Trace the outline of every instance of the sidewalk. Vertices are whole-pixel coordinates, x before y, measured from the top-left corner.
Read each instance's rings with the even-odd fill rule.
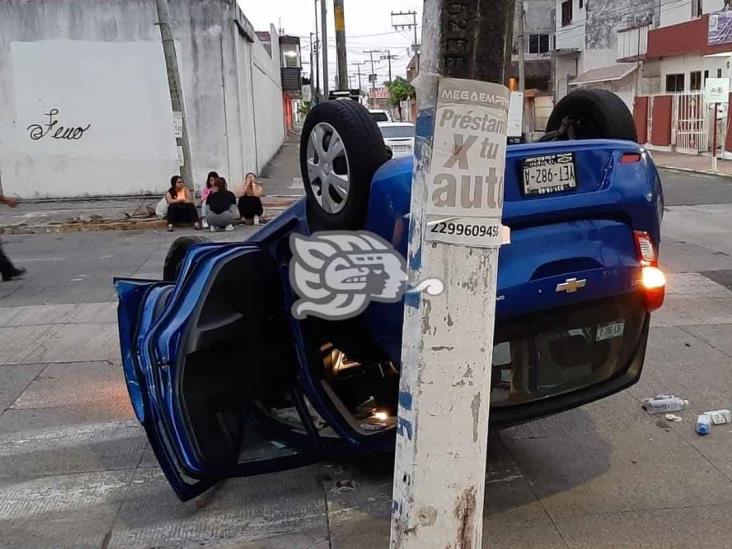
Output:
[[[712,170],[712,157],[705,155],[695,155],[657,151],[650,151],[653,159],[657,167],[695,173],[728,177],[732,177],[732,161],[728,160],[719,159],[717,172]]]
[[[107,197],[72,200],[20,201],[17,208],[0,207],[0,234],[30,234],[120,230],[165,229],[166,222],[154,216],[154,210],[161,197],[157,196],[141,196],[137,197]],[[271,218],[278,215],[304,194],[299,169],[299,133],[288,137],[280,150],[263,170],[259,180],[267,194],[263,198],[264,216]],[[237,178],[232,179],[238,187]]]

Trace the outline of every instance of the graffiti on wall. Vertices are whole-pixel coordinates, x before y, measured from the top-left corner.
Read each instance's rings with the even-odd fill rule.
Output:
[[[32,124],[25,129],[29,132],[30,139],[34,141],[38,141],[49,135],[51,139],[64,140],[80,140],[86,131],[92,126],[89,122],[86,126],[62,126],[58,118],[60,112],[58,108],[52,108],[43,116],[48,118],[47,122]]]

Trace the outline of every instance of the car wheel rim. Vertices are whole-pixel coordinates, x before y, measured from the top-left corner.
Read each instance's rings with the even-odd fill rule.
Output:
[[[346,205],[350,190],[350,171],[346,149],[341,137],[333,126],[324,122],[316,124],[312,129],[308,141],[306,157],[309,185],[313,195],[319,206],[327,213],[335,214],[341,211]]]

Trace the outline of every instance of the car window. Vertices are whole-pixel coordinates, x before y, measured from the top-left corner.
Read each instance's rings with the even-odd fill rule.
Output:
[[[413,138],[415,135],[415,128],[412,124],[407,126],[380,126],[380,130],[384,138],[388,139],[395,138]]]
[[[369,113],[372,119],[376,122],[388,122],[389,120],[385,112],[371,112]]]
[[[619,302],[567,311],[558,318],[548,315],[533,322],[530,327],[526,322],[507,329],[507,333],[497,335],[493,356],[493,375],[491,405],[500,407],[560,394],[579,389],[604,381],[623,371],[633,356],[638,344],[645,316],[644,310],[636,304]]]

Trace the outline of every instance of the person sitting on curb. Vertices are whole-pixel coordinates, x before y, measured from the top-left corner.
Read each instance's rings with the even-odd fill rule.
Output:
[[[2,281],[9,281],[15,278],[21,278],[26,272],[26,268],[16,268],[4,252],[0,244],[0,273],[2,276]],[[17,205],[17,199],[0,194],[0,203],[5,204],[11,208],[15,208]]]
[[[213,192],[214,182],[220,177],[216,171],[212,171],[208,173],[206,181],[200,192],[201,206],[201,216],[202,228],[208,228],[207,213],[207,202],[208,196]]]
[[[234,194],[227,189],[227,182],[222,176],[215,180],[212,192],[208,195],[207,204],[207,215],[210,228],[212,232],[219,230],[234,231],[233,221],[238,215],[236,205],[236,198]]]
[[[263,192],[262,186],[258,184],[254,173],[250,172],[246,174],[241,195],[238,201],[238,209],[244,223],[248,225],[258,225],[263,212],[263,207],[261,199]]]
[[[171,186],[165,196],[168,207],[167,211],[168,231],[173,232],[175,224],[177,225],[193,223],[194,229],[201,230],[198,213],[193,200],[192,194],[185,186],[184,179],[177,174],[171,178]]]

